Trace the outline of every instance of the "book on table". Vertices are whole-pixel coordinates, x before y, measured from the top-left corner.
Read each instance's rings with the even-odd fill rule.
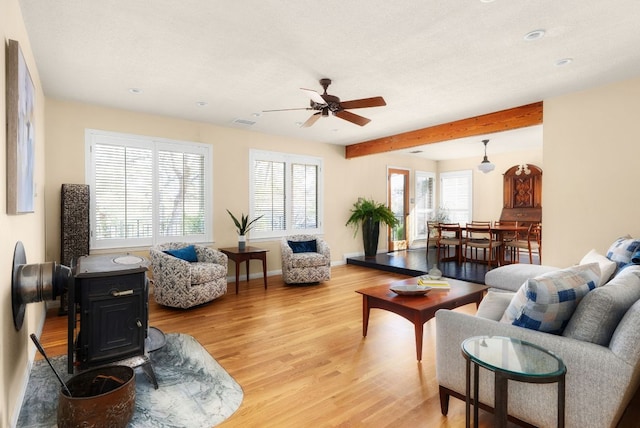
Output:
[[[450,284],[445,280],[437,280],[426,278],[420,277],[418,280],[418,285],[426,287],[433,289],[441,289],[446,290],[450,289]]]

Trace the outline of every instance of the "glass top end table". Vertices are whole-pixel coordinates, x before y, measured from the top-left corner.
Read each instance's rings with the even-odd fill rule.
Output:
[[[462,350],[473,362],[492,371],[499,370],[526,377],[554,377],[566,372],[566,368],[562,360],[553,353],[533,344],[514,338],[495,336],[480,336],[467,339],[462,343]]]
[[[466,374],[466,426],[470,427],[471,381],[470,363],[474,363],[474,401],[478,395],[478,367],[482,367],[495,373],[495,408],[496,426],[501,427],[507,425],[508,380],[530,383],[558,383],[558,427],[564,427],[565,383],[566,367],[561,359],[553,353],[539,346],[519,339],[497,336],[476,336],[463,341],[461,346],[463,355],[467,361]],[[474,423],[478,422],[478,403],[474,405]]]

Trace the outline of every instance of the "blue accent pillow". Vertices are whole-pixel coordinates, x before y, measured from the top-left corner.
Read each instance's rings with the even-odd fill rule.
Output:
[[[617,274],[618,273],[628,267],[640,265],[640,251],[636,251],[632,256],[629,262],[625,264],[621,267],[616,270],[618,270]]]
[[[180,259],[190,262],[198,262],[197,257],[194,245],[191,245],[186,247],[178,249],[168,250],[162,251],[165,253],[173,256]]]
[[[640,240],[627,237],[623,237],[616,240],[610,247],[607,252],[606,257],[617,263],[618,270],[622,269],[627,264],[631,262],[636,252],[640,250]]]
[[[309,241],[287,241],[294,254],[295,253],[317,252],[317,247],[316,240],[311,240]]]
[[[582,299],[587,293],[595,288],[600,279],[600,269],[598,263],[574,266],[570,268],[549,273],[527,280],[516,295],[523,294],[524,300],[523,305],[519,307],[522,296],[513,299],[506,311],[501,321],[508,321],[505,317],[514,316],[513,325],[554,334],[561,334],[568,323],[574,311]]]

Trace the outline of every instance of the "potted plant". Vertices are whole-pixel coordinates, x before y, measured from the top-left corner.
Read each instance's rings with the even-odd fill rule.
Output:
[[[361,224],[362,226],[365,257],[375,257],[377,251],[379,236],[379,230],[380,222],[390,227],[398,226],[399,222],[392,211],[388,207],[382,203],[378,203],[370,199],[360,198],[353,205],[351,211],[351,215],[345,225],[355,227],[354,234],[355,237]]]
[[[239,221],[227,208],[227,211],[231,217],[237,229],[238,235],[238,244],[239,250],[244,251],[246,244],[246,235],[255,225],[256,221],[263,217],[262,215],[249,221],[248,215],[246,216],[242,213]]]

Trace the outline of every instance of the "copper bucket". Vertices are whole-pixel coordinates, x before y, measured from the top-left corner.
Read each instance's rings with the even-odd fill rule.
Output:
[[[131,367],[116,365],[91,369],[73,376],[67,383],[71,396],[61,390],[59,396],[57,423],[59,428],[92,427],[126,427],[131,419],[135,408],[135,372]]]

